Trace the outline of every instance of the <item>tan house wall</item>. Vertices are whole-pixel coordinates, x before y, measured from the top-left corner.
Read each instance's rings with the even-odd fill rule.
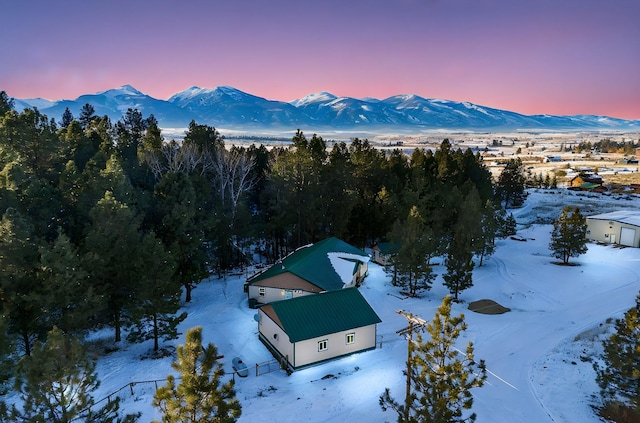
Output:
[[[323,292],[320,288],[290,273],[285,273],[275,277],[259,281],[248,286],[248,299],[255,299],[257,303],[264,304],[276,301],[287,299],[289,294],[291,298]],[[264,292],[262,296],[260,288],[264,288]]]
[[[632,245],[624,244],[629,246],[636,247],[640,247],[640,227],[615,221],[604,220],[600,219],[593,219],[587,218],[587,238],[591,240],[599,242],[621,244],[622,228],[635,229],[635,235]]]

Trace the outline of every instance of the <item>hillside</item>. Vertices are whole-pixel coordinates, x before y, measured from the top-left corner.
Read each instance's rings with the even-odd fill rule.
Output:
[[[600,340],[607,330],[607,319],[618,317],[634,304],[634,299],[640,288],[640,249],[607,246],[590,244],[588,253],[574,260],[579,266],[561,267],[553,264],[548,249],[550,225],[535,222],[554,218],[565,204],[582,204],[587,200],[593,213],[598,213],[624,207],[638,207],[640,199],[630,196],[590,198],[586,196],[559,192],[531,191],[524,208],[513,211],[519,223],[518,235],[527,241],[498,240],[496,253],[474,272],[474,287],[461,293],[461,303],[454,305],[453,314],[464,313],[469,327],[460,342],[473,341],[477,358],[486,360],[490,375],[485,386],[474,391],[475,407],[479,423],[539,423],[565,421],[595,423],[600,421],[591,408],[596,388],[592,363],[599,353]],[[396,311],[402,309],[430,320],[446,291],[438,277],[431,291],[418,298],[404,298],[381,267],[372,264],[361,291],[383,321],[378,327],[378,348],[287,375],[283,370],[256,376],[254,363],[268,362],[272,357],[257,338],[257,325],[242,288],[246,274],[203,280],[195,291],[193,301],[183,308],[190,314],[181,327],[183,334],[188,327],[203,326],[204,342],[217,344],[225,368],[231,373],[231,358],[240,356],[249,364],[250,374],[246,379],[236,378],[237,396],[244,407],[240,422],[298,422],[302,415],[307,422],[396,421],[396,415],[380,410],[377,398],[387,386],[398,399],[404,392],[403,368],[406,355],[406,341],[395,333],[407,323]],[[161,383],[171,371],[172,356],[159,359],[143,358],[152,346],[146,343],[135,345],[122,344],[118,350],[99,356],[98,371],[102,384],[94,396],[99,399],[119,390],[125,412],[143,412],[141,422],[161,417],[151,405],[157,379]],[[485,298],[492,299],[513,310],[503,315],[481,315],[467,310],[468,303]],[[110,332],[93,334],[93,343],[98,350],[111,349]],[[436,266],[436,273],[441,274],[444,267]],[[182,343],[182,338],[164,347]]]

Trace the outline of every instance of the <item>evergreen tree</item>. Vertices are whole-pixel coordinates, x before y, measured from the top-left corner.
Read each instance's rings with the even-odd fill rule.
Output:
[[[429,263],[430,258],[435,252],[437,243],[430,228],[426,227],[417,207],[413,206],[405,222],[397,221],[389,235],[391,241],[399,246],[398,251],[391,259],[394,275],[394,284],[406,288],[409,296],[414,296],[423,290],[429,290],[435,276]]]
[[[142,238],[139,247],[141,259],[139,264],[147,270],[140,274],[141,278],[137,283],[137,294],[138,300],[131,305],[131,326],[127,339],[134,342],[140,342],[150,339],[154,341],[153,350],[157,351],[159,347],[159,339],[168,340],[176,339],[178,335],[177,325],[186,318],[187,314],[183,313],[176,315],[180,308],[181,286],[179,282],[174,279],[175,262],[160,240],[152,233],[147,233]]]
[[[621,319],[616,320],[615,325],[616,332],[609,338],[603,341],[604,351],[600,362],[593,363],[596,373],[596,380],[601,390],[601,394],[605,401],[609,403],[621,402],[626,406],[631,408],[636,414],[640,416],[640,293],[636,298],[635,307],[629,309]]]
[[[104,298],[106,309],[109,315],[109,322],[115,330],[114,341],[118,343],[121,339],[121,328],[127,321],[127,314],[135,302],[139,300],[136,289],[139,280],[144,278],[143,274],[147,271],[141,259],[144,254],[139,248],[143,235],[140,229],[140,220],[128,206],[116,200],[111,192],[107,192],[91,211],[89,229],[84,240],[84,264],[96,293]]]
[[[447,272],[443,277],[446,286],[457,302],[459,292],[472,286],[472,272],[474,267],[473,254],[481,249],[483,244],[482,237],[482,210],[479,197],[475,187],[471,187],[469,193],[464,199],[459,207],[456,220],[451,230],[451,236],[447,250],[447,256],[445,262]]]
[[[552,252],[554,257],[563,259],[563,264],[568,264],[570,257],[576,257],[587,252],[587,240],[586,236],[587,226],[586,218],[580,212],[578,207],[573,208],[567,205],[562,211],[560,217],[553,222],[553,230],[551,236],[551,241],[549,247]]]
[[[348,147],[350,163],[353,167],[352,174],[353,180],[351,188],[354,192],[354,205],[350,214],[348,225],[348,229],[351,241],[358,245],[370,245],[376,240],[384,237],[389,231],[394,221],[393,206],[386,203],[381,193],[386,179],[383,174],[383,164],[386,159],[383,151],[377,149],[367,140],[361,140],[355,137]]]
[[[482,266],[484,258],[492,255],[495,251],[495,239],[498,231],[495,208],[491,200],[487,200],[482,211],[480,226],[480,235],[476,241],[476,252],[480,257],[479,267]]]
[[[496,211],[497,231],[496,236],[503,239],[509,236],[515,235],[517,232],[517,223],[512,213],[505,217],[505,210],[501,208]]]
[[[8,332],[8,321],[3,314],[0,314],[0,397],[7,393],[9,386],[9,382],[13,374],[15,361],[17,361],[17,355],[15,349],[15,345]],[[2,290],[0,288],[0,298],[4,297],[3,296]],[[0,411],[0,423],[2,420],[2,414]]]
[[[71,242],[68,236],[59,229],[57,238],[52,242],[43,244],[40,248],[40,265],[38,271],[38,277],[41,281],[41,287],[38,293],[41,299],[40,304],[43,314],[42,319],[47,321],[49,329],[56,326],[66,333],[79,335],[81,331],[88,329],[94,313],[99,304],[99,300],[93,289],[89,284],[88,275],[82,264],[82,259],[76,247]]]
[[[382,410],[392,409],[398,413],[398,422],[409,423],[419,422],[430,423],[450,423],[472,421],[476,418],[475,413],[465,417],[465,411],[470,410],[473,404],[471,389],[483,386],[486,379],[486,370],[484,360],[475,363],[473,344],[469,341],[464,354],[454,346],[457,339],[467,327],[462,314],[457,317],[451,317],[452,298],[447,295],[438,309],[431,323],[425,325],[430,338],[424,342],[420,332],[415,343],[410,337],[408,343],[407,380],[408,390],[403,404],[392,398],[388,387],[379,400]]]
[[[19,337],[22,354],[29,355],[33,341],[45,334],[47,330],[41,318],[40,298],[33,294],[41,287],[37,277],[38,263],[38,249],[39,241],[34,235],[29,219],[24,218],[16,209],[9,208],[2,217],[0,221],[0,290],[3,294],[0,298],[0,306],[4,315],[8,317],[8,327],[10,335]]]
[[[74,119],[73,115],[69,108],[67,107],[66,106],[65,110],[62,115],[61,120],[59,123],[60,127],[65,128],[67,128],[71,123]]]
[[[0,91],[0,119],[6,113],[14,109],[14,100],[10,97],[7,95],[5,91]]]
[[[13,405],[11,412],[11,421],[21,421],[66,423],[77,420],[108,422],[118,421],[119,400],[111,401],[97,411],[92,411],[95,402],[91,394],[100,384],[95,373],[95,363],[88,359],[85,349],[76,338],[67,336],[57,327],[49,332],[45,343],[37,342],[31,356],[24,357],[18,364],[15,386],[23,402],[21,409]],[[126,421],[135,421],[134,416],[127,416]]]
[[[473,255],[465,240],[466,237],[461,232],[456,232],[450,244],[445,262],[447,273],[443,275],[444,283],[457,302],[458,294],[465,289],[473,286],[472,277],[472,273],[474,266]]]
[[[24,166],[25,172],[34,175],[38,178],[45,178],[55,182],[55,178],[63,163],[61,159],[61,146],[54,121],[50,120],[36,109],[27,108],[20,113],[13,112],[6,114],[0,126],[0,144],[5,148],[9,148],[16,153],[19,160]]]
[[[163,414],[162,423],[177,423],[181,422],[200,423],[218,422],[223,423],[235,422],[241,416],[241,406],[235,395],[234,384],[233,380],[223,383],[224,370],[218,360],[217,348],[212,343],[203,348],[202,341],[202,327],[195,327],[188,330],[186,334],[186,344],[177,346],[177,359],[171,366],[179,373],[180,383],[176,384],[176,378],[172,375],[167,376],[167,384],[157,389],[153,403]]]
[[[520,158],[509,159],[505,167],[500,174],[496,186],[496,194],[498,199],[504,203],[505,208],[516,207],[522,204],[524,197],[525,180],[524,171],[524,166]]]
[[[82,126],[82,128],[87,129],[91,124],[96,117],[95,114],[95,108],[91,104],[87,103],[82,106],[80,113],[79,121]]]
[[[167,172],[156,185],[154,193],[154,213],[152,221],[156,232],[176,263],[173,275],[173,280],[185,287],[185,301],[190,303],[192,290],[197,283],[207,275],[204,265],[206,260],[202,247],[205,237],[203,223],[198,212],[198,207],[201,205],[191,178],[188,174],[181,173]]]

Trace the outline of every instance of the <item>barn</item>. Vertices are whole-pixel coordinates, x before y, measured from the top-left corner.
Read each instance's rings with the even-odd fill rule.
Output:
[[[299,297],[275,302],[261,306],[258,311],[259,338],[275,356],[291,370],[299,369],[339,357],[376,348],[376,325],[382,321],[357,289],[353,287],[319,294]]]
[[[587,238],[593,241],[616,244],[633,247],[640,247],[640,211],[625,210],[618,211],[600,214],[587,217]]]

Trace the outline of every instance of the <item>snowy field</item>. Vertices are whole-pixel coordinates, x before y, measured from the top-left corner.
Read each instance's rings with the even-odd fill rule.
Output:
[[[524,207],[513,212],[519,224],[518,235],[527,241],[498,240],[495,254],[474,270],[474,287],[460,293],[461,303],[453,305],[453,315],[464,313],[468,327],[458,346],[462,350],[469,340],[474,343],[476,359],[485,359],[489,374],[486,386],[473,390],[478,423],[601,422],[592,408],[598,390],[592,364],[601,352],[600,342],[609,330],[608,319],[621,317],[633,304],[640,287],[640,249],[589,244],[588,253],[573,260],[579,266],[556,266],[548,248],[552,221],[566,204],[579,204],[585,215],[638,206],[640,201],[634,197],[582,196],[563,191],[552,194],[541,191],[531,193]],[[192,302],[184,307],[190,316],[183,323],[181,337],[169,345],[183,344],[185,330],[196,325],[202,326],[204,342],[217,345],[225,370],[231,372],[231,358],[239,356],[250,366],[249,378],[236,378],[236,391],[243,408],[240,422],[395,422],[397,417],[393,411],[383,412],[378,403],[379,397],[387,386],[395,398],[402,401],[405,388],[404,368],[407,350],[406,341],[395,332],[407,325],[405,319],[395,312],[401,309],[431,320],[445,293],[441,276],[445,269],[441,264],[434,268],[439,275],[432,289],[418,298],[404,299],[380,266],[373,264],[360,290],[383,321],[378,326],[378,348],[287,375],[283,370],[256,376],[254,364],[270,361],[272,357],[258,339],[254,310],[249,309],[243,286],[245,275],[202,281],[194,292]],[[124,412],[142,412],[141,423],[160,419],[160,414],[151,404],[156,385],[149,381],[166,378],[171,372],[172,357],[161,359],[142,359],[151,349],[151,343],[128,345],[99,359],[97,370],[102,384],[94,396],[97,401],[125,386],[119,393]],[[467,309],[469,302],[485,298],[492,299],[512,310],[502,315],[480,315]],[[113,334],[105,332],[105,342]]]

